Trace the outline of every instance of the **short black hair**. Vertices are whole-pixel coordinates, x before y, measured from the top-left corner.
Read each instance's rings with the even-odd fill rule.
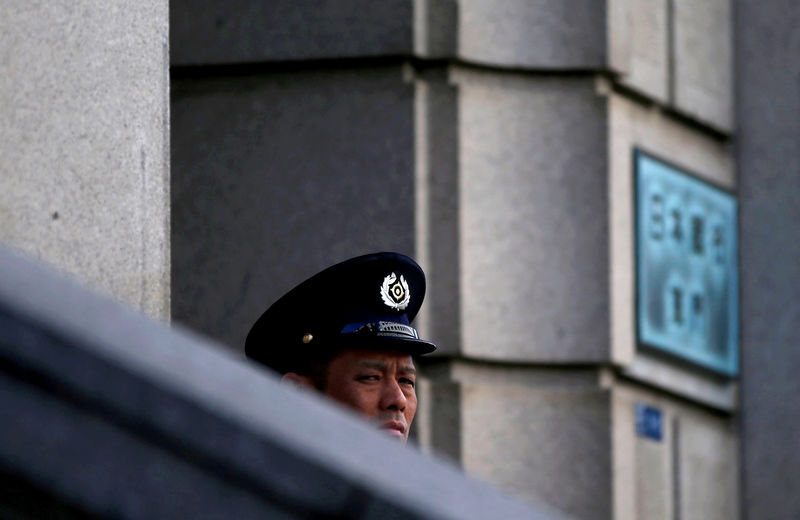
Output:
[[[285,370],[284,373],[292,372],[309,378],[317,390],[322,391],[327,390],[328,374],[330,363],[340,354],[342,350],[321,350],[303,360],[299,361],[296,365]]]

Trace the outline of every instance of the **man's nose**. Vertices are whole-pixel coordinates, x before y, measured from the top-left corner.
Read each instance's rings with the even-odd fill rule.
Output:
[[[399,383],[394,380],[387,379],[384,386],[381,404],[382,409],[403,411],[405,408],[407,403],[407,399]]]

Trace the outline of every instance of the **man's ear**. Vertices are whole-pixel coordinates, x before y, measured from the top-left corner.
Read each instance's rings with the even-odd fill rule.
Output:
[[[282,375],[281,381],[283,384],[287,384],[293,386],[302,387],[311,389],[315,389],[315,386],[312,381],[308,376],[304,376],[293,372],[289,372]]]

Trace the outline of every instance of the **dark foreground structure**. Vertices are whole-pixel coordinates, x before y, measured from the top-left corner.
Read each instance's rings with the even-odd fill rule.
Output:
[[[324,518],[418,518],[561,518],[552,513],[526,507],[462,476],[458,471],[385,438],[321,399],[281,387],[276,378],[196,335],[159,324],[85,290],[3,249],[0,253],[0,460],[3,495],[0,499],[2,518]]]

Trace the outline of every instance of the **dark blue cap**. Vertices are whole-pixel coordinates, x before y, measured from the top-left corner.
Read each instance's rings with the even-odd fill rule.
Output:
[[[311,359],[331,356],[343,349],[391,350],[416,355],[426,354],[435,350],[435,345],[418,337],[418,333],[411,325],[423,302],[426,286],[424,272],[414,260],[399,253],[384,252],[357,257],[332,266],[306,280],[287,293],[266,310],[251,328],[245,343],[245,351],[248,357],[280,372],[298,371]]]

